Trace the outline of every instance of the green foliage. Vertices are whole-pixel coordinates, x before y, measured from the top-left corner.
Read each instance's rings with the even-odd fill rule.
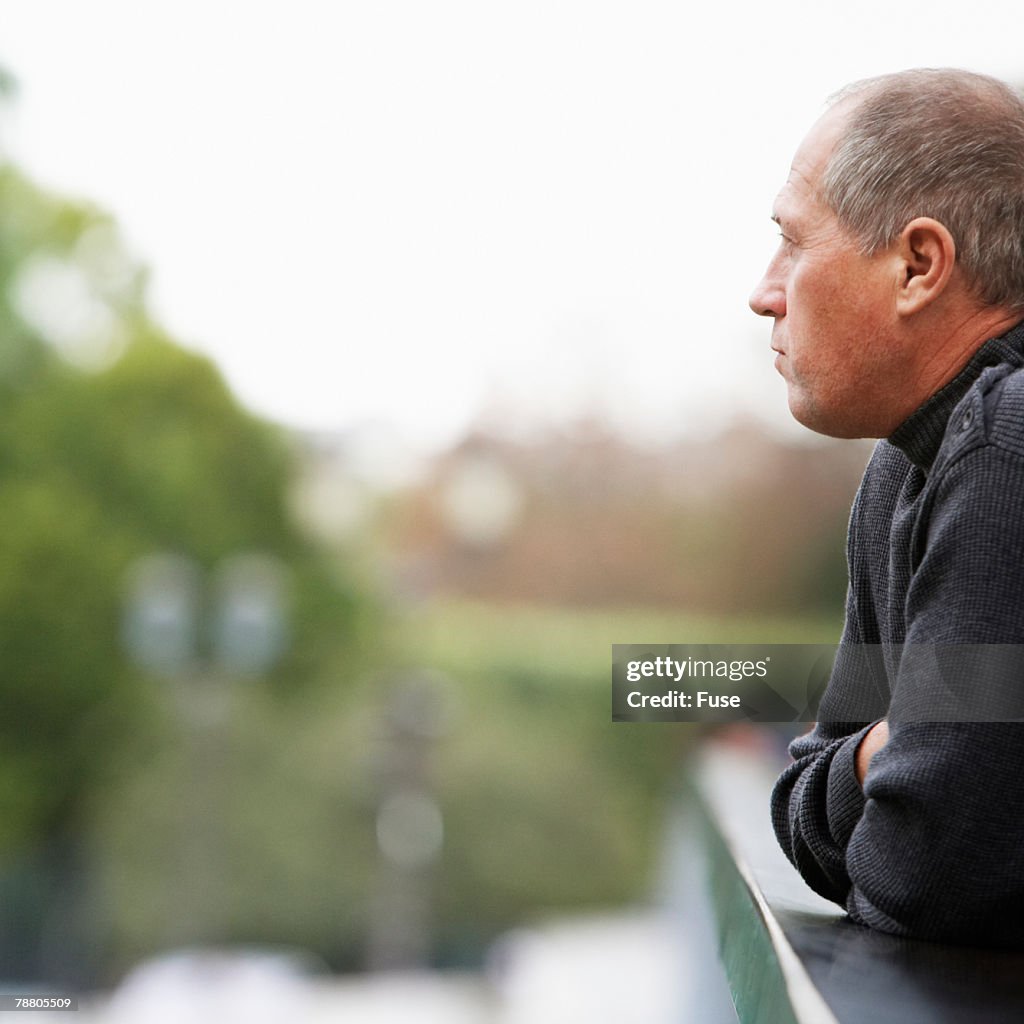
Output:
[[[324,674],[325,659],[355,645],[354,630],[365,627],[372,613],[352,582],[338,584],[293,526],[285,509],[293,456],[282,433],[241,409],[211,362],[177,346],[149,321],[143,298],[144,272],[128,258],[108,217],[89,206],[64,202],[34,188],[11,167],[0,168],[0,496],[4,527],[0,534],[0,700],[0,856],[79,828],[83,810],[98,799],[112,766],[154,722],[154,690],[126,661],[118,643],[126,573],[135,558],[158,550],[187,555],[207,571],[226,556],[255,550],[279,558],[290,570],[293,652],[272,681],[279,692],[300,690]],[[71,280],[83,289],[82,337],[92,345],[97,323],[124,352],[89,372],[77,366],[73,320],[67,330],[30,288],[33,272]]]
[[[107,530],[98,501],[65,475],[55,473],[48,479],[7,478],[0,486],[5,528],[0,534],[0,644],[4,665],[0,686],[4,714],[0,719],[0,845],[4,848],[53,833],[60,828],[94,778],[110,718],[119,717],[131,722],[133,697],[114,642],[119,615],[119,571],[130,548],[121,534]]]
[[[615,639],[824,641],[833,639],[838,625],[832,620],[728,620],[635,610],[616,613],[461,602],[427,606],[410,619],[392,624],[391,634],[401,638],[406,665],[432,668],[445,682],[446,725],[427,749],[422,775],[444,815],[444,846],[436,870],[423,879],[429,895],[435,957],[442,963],[478,963],[487,943],[503,931],[547,913],[566,913],[648,899],[659,866],[665,799],[678,786],[684,757],[699,735],[694,725],[612,724],[609,703],[610,646]],[[104,880],[103,902],[112,916],[115,963],[122,966],[175,940],[189,879],[183,876],[183,849],[205,813],[219,880],[202,902],[221,942],[290,942],[316,951],[336,967],[361,967],[381,869],[375,833],[389,688],[404,672],[368,675],[354,688],[326,690],[283,706],[269,695],[238,687],[230,727],[222,741],[216,775],[201,789],[188,784],[194,752],[179,728],[168,723],[144,764],[115,771],[100,812],[98,833]]]
[[[437,893],[441,940],[445,949],[465,949],[467,935],[488,938],[541,912],[576,910],[647,899],[653,887],[666,799],[676,786],[684,757],[698,737],[697,726],[613,724],[610,719],[611,644],[645,639],[666,642],[827,642],[835,638],[839,623],[830,618],[721,618],[644,610],[599,611],[451,602],[435,605],[404,628],[411,657],[445,673],[452,689],[453,727],[436,751],[434,779],[446,819],[446,844]]]
[[[169,946],[199,942],[292,945],[315,951],[339,966],[359,967],[374,858],[374,831],[359,784],[362,774],[355,758],[353,695],[346,690],[322,691],[316,700],[296,700],[283,705],[267,692],[236,686],[229,723],[215,734],[188,735],[183,725],[169,722],[157,734],[144,764],[125,757],[110,778],[110,795],[97,806],[95,833],[102,904],[109,919],[111,969],[117,974],[139,959]]]

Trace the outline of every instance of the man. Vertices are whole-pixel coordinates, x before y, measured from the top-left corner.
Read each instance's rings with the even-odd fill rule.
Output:
[[[772,213],[780,228],[781,244],[749,302],[756,313],[773,318],[772,345],[794,417],[815,431],[838,437],[879,437],[853,507],[848,538],[849,586],[844,634],[816,727],[790,745],[794,761],[776,783],[772,801],[773,827],[787,855],[814,890],[845,907],[853,920],[898,935],[967,943],[1024,947],[1024,729],[1014,722],[929,713],[955,677],[983,696],[988,682],[984,658],[951,672],[912,651],[987,651],[1024,642],[1024,104],[1000,81],[960,71],[917,70],[857,83],[842,92],[802,143]]]

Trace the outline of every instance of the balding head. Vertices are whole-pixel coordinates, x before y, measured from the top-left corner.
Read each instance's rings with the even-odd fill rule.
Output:
[[[1024,102],[1019,95],[997,79],[960,70],[915,69],[855,83],[834,96],[832,113],[842,113],[843,129],[821,178],[821,197],[869,254],[888,247],[914,217],[931,217],[945,225],[955,240],[958,270],[982,304],[1024,312]]]

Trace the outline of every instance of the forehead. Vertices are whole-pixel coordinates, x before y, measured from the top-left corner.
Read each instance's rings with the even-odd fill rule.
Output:
[[[819,187],[830,157],[842,134],[848,120],[851,106],[849,102],[841,102],[827,111],[812,127],[798,147],[793,159],[788,178],[777,196],[772,218],[784,223],[788,219],[795,219],[803,213],[820,206]]]

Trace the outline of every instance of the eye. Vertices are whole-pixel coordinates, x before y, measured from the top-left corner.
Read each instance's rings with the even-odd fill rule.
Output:
[[[795,240],[780,230],[778,233],[779,240],[779,248],[784,251],[790,252],[798,246]]]

